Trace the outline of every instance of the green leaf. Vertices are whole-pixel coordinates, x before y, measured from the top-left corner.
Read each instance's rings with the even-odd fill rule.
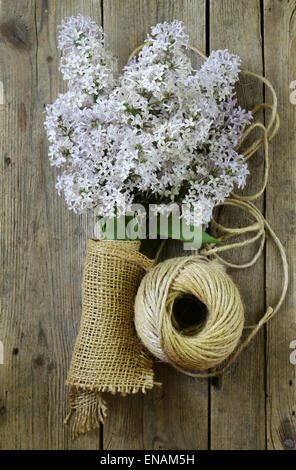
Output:
[[[165,233],[161,233],[159,221],[159,217],[158,219],[157,228],[157,233],[160,237],[161,235],[165,236],[168,235],[168,239],[169,238],[173,239],[172,234],[172,215],[171,213],[168,217],[168,230],[167,234]],[[202,245],[205,244],[210,243],[221,244],[222,242],[213,237],[206,232],[202,231],[202,240],[201,238]],[[180,237],[177,239],[184,243],[191,243],[191,241],[189,240],[193,240],[193,236],[192,239],[190,239],[184,238],[183,235],[180,229]],[[191,232],[195,231],[194,230],[194,226],[192,225],[188,226],[187,224],[184,225],[187,225],[187,230]],[[195,248],[200,248],[200,245]],[[194,243],[192,243],[193,245],[194,247]]]
[[[215,238],[210,235],[206,232],[202,231],[202,244],[206,244],[211,243],[220,244],[224,243],[222,241]]]

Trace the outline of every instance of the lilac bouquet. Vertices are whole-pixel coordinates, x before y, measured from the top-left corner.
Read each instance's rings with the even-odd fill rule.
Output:
[[[235,85],[238,79],[240,59],[226,50],[213,51],[199,70],[194,70],[188,56],[189,39],[180,20],[153,26],[138,55],[125,66],[121,74],[117,73],[116,60],[106,47],[104,31],[89,17],[80,16],[67,18],[59,28],[58,46],[61,51],[60,70],[68,85],[67,92],[59,95],[55,102],[46,108],[45,126],[49,141],[49,155],[51,164],[62,169],[56,184],[58,192],[64,194],[68,208],[79,214],[91,208],[97,217],[117,222],[123,216],[125,224],[136,203],[150,209],[151,205],[169,221],[173,205],[182,208],[182,216],[176,221],[183,226],[183,217],[187,225],[196,229],[209,224],[214,206],[225,201],[235,186],[244,187],[248,169],[243,157],[235,151],[244,130],[252,115],[236,104]],[[140,242],[129,236],[122,242],[117,230],[110,236],[105,229],[105,236],[95,240],[89,240],[83,279],[82,316],[79,333],[73,353],[67,381],[70,388],[70,415],[74,413],[73,437],[99,424],[104,418],[106,407],[101,392],[134,393],[154,386],[152,364],[135,332],[133,321],[135,296],[142,278],[154,262],[139,252]],[[202,242],[218,242],[207,234],[203,233]],[[196,224],[196,212],[200,218]]]
[[[245,185],[248,168],[241,155],[235,150],[244,128],[251,120],[251,114],[238,106],[235,97],[235,89],[241,62],[239,57],[224,50],[213,51],[200,69],[194,70],[188,57],[189,38],[181,21],[166,22],[153,27],[137,57],[129,62],[118,77],[116,71],[116,60],[105,46],[105,36],[101,28],[89,18],[80,16],[67,19],[59,28],[58,46],[61,51],[60,69],[64,79],[68,81],[68,92],[59,95],[54,103],[47,106],[45,126],[50,144],[49,153],[51,164],[63,169],[56,186],[59,193],[63,193],[69,208],[79,214],[93,208],[98,216],[111,217],[127,214],[133,203],[154,204],[164,213],[170,203],[186,206],[190,211],[198,204],[202,214],[202,222],[206,227],[210,220],[214,206],[227,198],[235,186],[241,188]]]

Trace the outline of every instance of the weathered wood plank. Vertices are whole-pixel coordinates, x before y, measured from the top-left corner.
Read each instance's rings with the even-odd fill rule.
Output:
[[[269,449],[286,450],[296,450],[296,366],[290,363],[289,358],[291,351],[289,347],[291,342],[296,339],[295,286],[295,278],[296,220],[295,215],[296,193],[295,133],[296,119],[296,106],[290,103],[289,96],[292,91],[289,87],[291,81],[296,79],[295,41],[296,35],[296,0],[290,1],[267,0],[264,4],[264,27],[265,61],[266,76],[271,80],[277,92],[281,122],[280,130],[271,145],[271,163],[270,180],[266,198],[266,210],[267,218],[285,246],[286,251],[290,265],[290,285],[287,297],[279,313],[267,327],[267,443]],[[266,283],[267,305],[274,305],[281,288],[281,273],[280,262],[277,251],[270,240],[267,249],[266,272]]]
[[[211,449],[265,449],[265,409],[264,402],[265,398],[264,369],[264,335],[262,331],[253,341],[235,364],[225,373],[221,376],[212,380],[211,397]],[[241,0],[222,0],[218,2],[210,2],[210,49],[222,49],[227,48],[230,52],[237,53],[243,60],[243,68],[262,74],[262,46],[260,26],[261,21],[260,2],[256,0],[247,1]],[[246,270],[232,270],[228,271],[238,286],[245,302],[247,324],[255,322],[260,316],[264,309],[264,261],[263,256],[255,266]],[[239,98],[240,104],[249,109],[262,101],[262,87],[258,82],[242,76],[242,84],[239,88]],[[248,183],[244,194],[253,194],[260,189],[262,178],[263,164],[262,151],[250,161],[249,167],[252,174],[248,177]],[[241,213],[237,210],[226,207],[220,213],[220,222],[227,226],[244,226],[248,223],[245,213]],[[253,247],[230,252],[229,257],[234,263],[242,263],[243,259],[250,259],[253,252]],[[262,198],[257,205],[262,211],[263,203]]]
[[[99,436],[94,433],[71,442],[69,427],[63,427],[63,418],[67,412],[67,391],[64,383],[81,315],[81,291],[80,286],[87,237],[92,235],[93,217],[78,217],[68,211],[63,200],[58,197],[54,189],[56,173],[48,164],[46,139],[43,129],[43,105],[52,101],[65,86],[57,70],[56,27],[66,15],[87,14],[101,23],[101,2],[97,0],[20,0],[16,2],[0,2],[0,79],[4,85],[4,105],[0,103],[1,241],[1,284],[0,339],[4,344],[4,365],[0,365],[0,449],[99,449]],[[265,449],[265,421],[266,417],[267,445],[269,449],[296,449],[296,389],[295,366],[289,363],[289,343],[296,338],[296,324],[293,286],[294,272],[292,264],[290,270],[291,280],[289,294],[282,310],[267,328],[266,372],[267,384],[267,416],[265,416],[265,387],[264,332],[259,335],[228,373],[212,381],[210,429],[208,429],[208,381],[195,381],[182,376],[165,365],[156,365],[156,377],[164,386],[144,395],[108,398],[109,411],[104,430],[104,447],[108,449],[205,449],[208,445],[209,430],[211,449]],[[295,0],[265,0],[264,5],[264,51],[266,76],[273,82],[279,97],[279,108],[282,120],[280,132],[271,145],[271,170],[266,199],[267,217],[284,243],[291,262],[295,252],[295,167],[293,155],[295,140],[292,130],[295,126],[295,107],[289,101],[289,83],[296,79],[295,60]],[[120,67],[124,64],[131,50],[143,41],[151,25],[163,20],[182,19],[188,27],[193,43],[205,49],[205,0],[103,0],[104,25],[114,51],[118,54]],[[210,4],[210,49],[226,47],[244,58],[244,67],[262,73],[261,13],[259,0],[221,0]],[[248,323],[257,320],[264,308],[264,264],[263,259],[251,270],[231,273],[241,290],[246,303]],[[276,250],[270,242],[267,249],[266,272],[267,304],[273,304],[281,285],[281,277]],[[244,79],[244,85],[240,87],[241,104],[250,107],[262,99],[262,88],[255,82]],[[252,173],[246,193],[254,192],[259,186],[263,168],[261,154],[251,163]],[[220,213],[220,221],[231,224],[235,214],[237,224],[245,225],[245,218],[228,209]],[[252,254],[248,249],[236,255],[231,252],[231,259],[239,262]],[[167,256],[182,253],[175,243],[166,252]]]
[[[109,398],[109,415],[104,426],[104,448],[111,449],[206,449],[208,444],[208,381],[197,381],[181,375],[165,365],[155,367],[157,380],[163,383],[163,388],[156,388],[144,396],[140,394],[126,398],[116,397]],[[186,25],[191,36],[192,43],[205,50],[205,1],[195,0],[127,0],[123,2],[119,0],[103,0],[103,22],[105,31],[108,35],[111,46],[119,58],[119,67],[123,66],[132,50],[143,42],[151,26],[159,22],[177,19],[183,20]],[[172,245],[166,255],[180,254],[180,248],[176,245]]]
[[[5,364],[0,367],[0,447],[14,449],[58,449],[99,448],[98,435],[87,436],[72,444],[69,427],[62,425],[68,406],[65,379],[81,313],[81,277],[87,236],[91,236],[92,220],[72,214],[67,209],[64,201],[58,197],[54,187],[56,174],[48,163],[46,138],[43,128],[44,104],[52,102],[63,87],[57,68],[59,56],[56,47],[56,27],[64,17],[79,13],[89,14],[100,23],[100,6],[98,1],[22,1],[15,2],[2,2],[0,27],[1,67],[1,79],[4,84],[5,105],[1,109],[2,148],[1,169],[3,180],[1,203],[1,266],[4,271],[4,281],[1,285],[3,303],[0,320],[0,338],[4,340]]]

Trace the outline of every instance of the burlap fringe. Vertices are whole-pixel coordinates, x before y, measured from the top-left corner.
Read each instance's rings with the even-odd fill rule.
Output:
[[[67,417],[65,418],[64,423],[67,424],[74,412],[74,415],[72,429],[72,439],[74,439],[80,435],[93,429],[94,430],[99,428],[101,423],[103,423],[106,416],[107,405],[103,398],[102,393],[90,390],[80,390],[73,386],[69,389],[70,411]]]

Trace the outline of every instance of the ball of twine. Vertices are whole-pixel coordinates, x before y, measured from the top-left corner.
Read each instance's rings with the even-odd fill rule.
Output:
[[[178,368],[196,371],[203,371],[216,366],[225,360],[235,349],[240,339],[244,325],[244,310],[239,291],[220,263],[197,255],[181,258],[173,258],[159,264],[146,274],[142,281],[136,297],[135,306],[135,324],[138,335],[144,344],[151,353],[162,361],[167,362]],[[179,329],[174,313],[174,304],[181,298],[192,296],[207,307],[206,317],[202,323],[183,329]]]

